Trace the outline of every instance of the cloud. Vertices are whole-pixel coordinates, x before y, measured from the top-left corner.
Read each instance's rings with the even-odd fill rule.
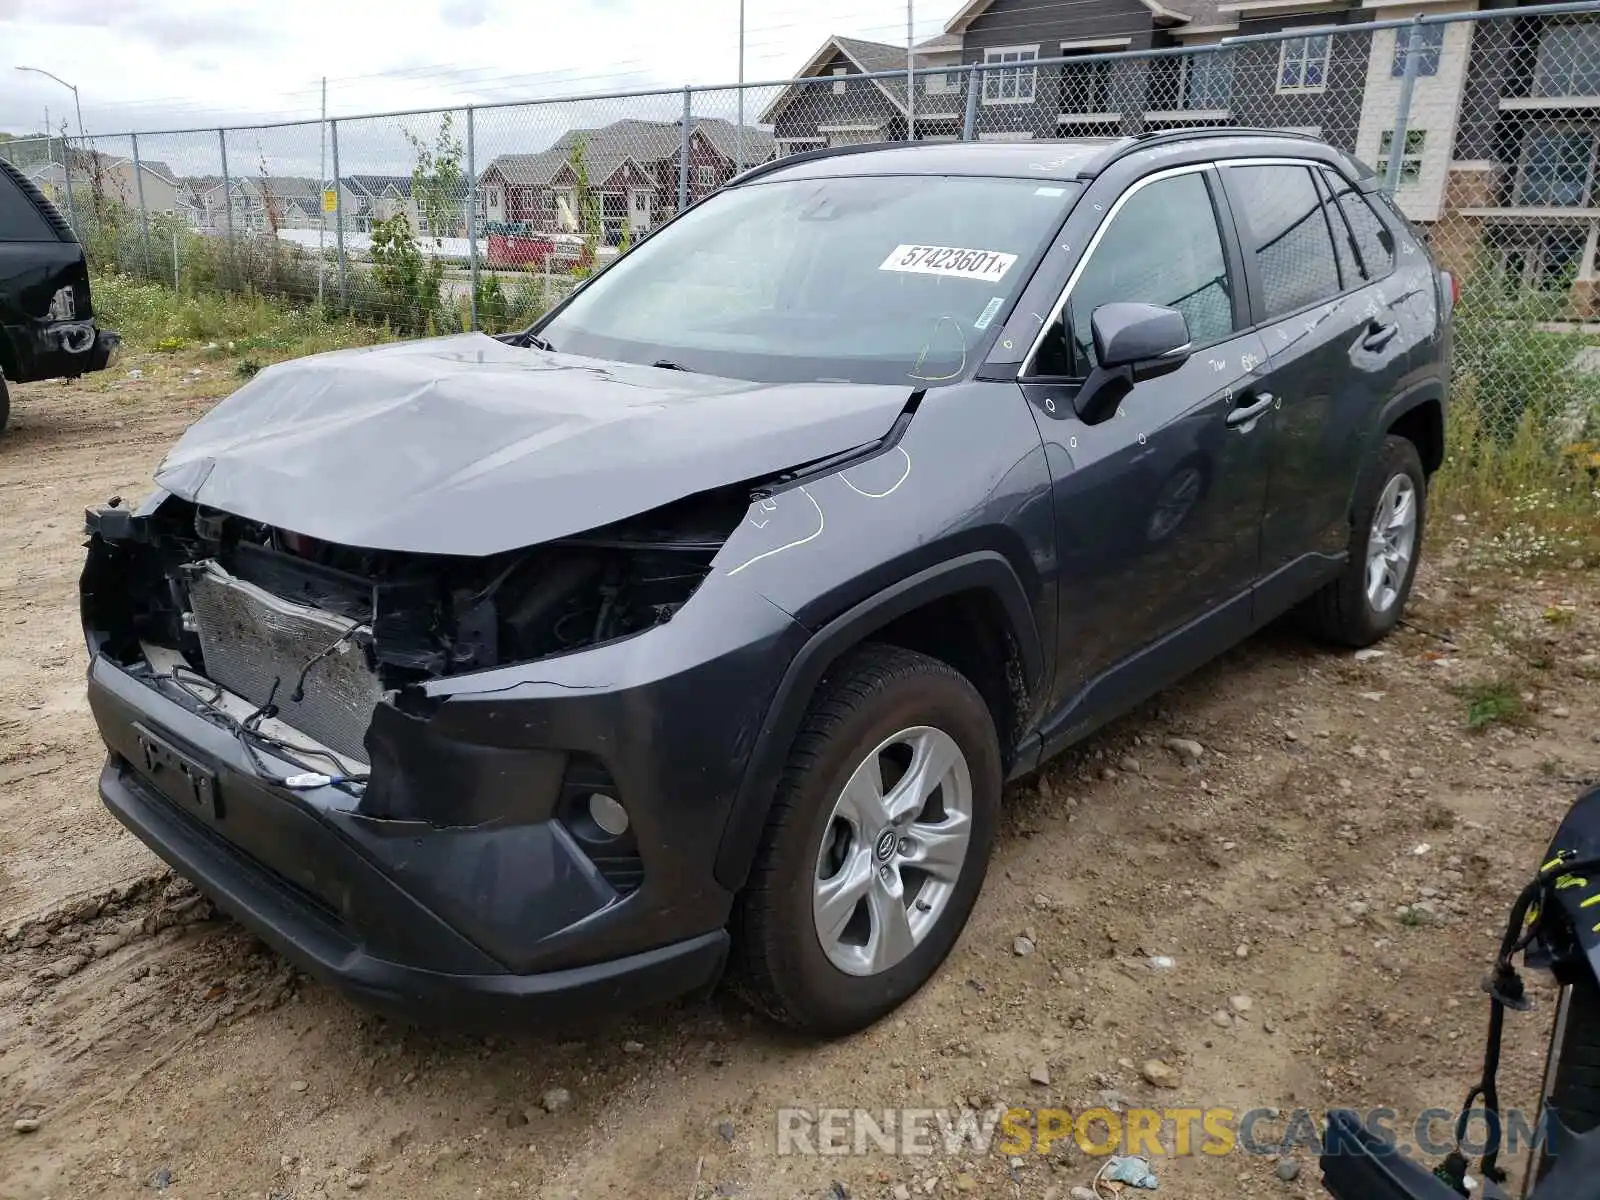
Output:
[[[492,8],[491,0],[443,0],[439,9],[440,18],[447,26],[472,28],[484,24],[489,18]]]

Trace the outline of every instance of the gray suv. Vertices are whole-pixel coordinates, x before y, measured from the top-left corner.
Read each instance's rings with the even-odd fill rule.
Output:
[[[321,356],[269,368],[193,426],[166,457],[149,500],[92,510],[82,600],[93,711],[110,751],[100,790],[115,816],[228,910],[307,969],[389,1009],[481,1024],[639,1004],[710,987],[730,963],[741,990],[783,1023],[825,1035],[859,1029],[927,982],[959,936],[985,876],[1004,780],[1021,775],[1291,608],[1325,639],[1361,647],[1400,620],[1421,551],[1428,481],[1442,459],[1452,285],[1361,164],[1308,137],[1233,129],[1056,143],[876,146],[804,153],[756,168],[643,241],[529,330],[497,339],[475,334]]]

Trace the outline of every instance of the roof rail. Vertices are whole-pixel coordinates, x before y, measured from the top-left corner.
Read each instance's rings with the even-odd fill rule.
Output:
[[[1325,141],[1315,135],[1278,129],[1237,126],[1210,126],[1204,127],[1146,131],[1124,137],[1121,141],[1107,148],[1105,155],[1084,171],[1087,176],[1097,174],[1116,161],[1135,151],[1170,142],[1181,142],[1201,139],[1237,137],[1267,137],[1302,140],[1327,145]]]
[[[836,146],[828,146],[776,158],[750,168],[729,180],[727,187],[749,182],[781,168],[796,164],[859,153],[879,151],[891,148],[909,148],[923,146],[941,145],[942,143],[918,141],[896,141],[892,142],[875,142]]]

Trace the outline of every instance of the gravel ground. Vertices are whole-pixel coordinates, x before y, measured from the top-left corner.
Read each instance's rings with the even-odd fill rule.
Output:
[[[1331,652],[1270,629],[1012,790],[988,883],[967,931],[936,980],[897,1015],[849,1041],[815,1046],[776,1031],[727,996],[584,1027],[478,1039],[394,1025],[298,974],[177,880],[103,811],[93,790],[101,753],[83,697],[84,654],[74,611],[84,505],[141,493],[165,445],[235,382],[226,362],[153,355],[87,381],[15,388],[15,428],[0,443],[0,1197],[338,1196],[354,1190],[394,1197],[1067,1197],[1089,1184],[1102,1161],[1064,1143],[1047,1153],[779,1155],[779,1110],[788,1107],[1278,1108],[1393,1107],[1407,1120],[1430,1106],[1455,1107],[1475,1077],[1486,1008],[1478,986],[1506,909],[1583,780],[1600,775],[1600,575],[1568,565],[1510,567],[1487,561],[1471,525],[1437,519],[1407,627],[1372,656]],[[1235,1153],[1158,1158],[1162,1197],[1320,1195],[1314,1163]],[[1512,1021],[1501,1092],[1511,1104],[1533,1101],[1552,993],[1539,985],[1535,1013]],[[1495,680],[1513,719],[1469,732],[1464,687]]]

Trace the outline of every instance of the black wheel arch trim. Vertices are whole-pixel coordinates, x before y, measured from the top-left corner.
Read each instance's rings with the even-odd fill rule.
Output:
[[[1026,592],[1011,562],[997,550],[970,552],[918,572],[858,603],[814,632],[791,661],[769,706],[722,833],[715,865],[716,880],[732,892],[743,887],[757,850],[783,767],[816,688],[829,668],[845,652],[891,622],[924,605],[959,592],[981,590],[990,593],[1001,605],[1017,648],[1029,694],[1037,694],[1045,671],[1044,648]]]
[[[1398,419],[1428,403],[1438,406],[1438,444],[1442,460],[1445,443],[1445,408],[1446,404],[1445,385],[1441,379],[1426,379],[1405,390],[1384,405],[1371,435],[1371,445],[1365,450],[1370,460]],[[1418,446],[1418,453],[1422,460],[1422,469],[1427,470],[1427,457],[1422,446]]]

